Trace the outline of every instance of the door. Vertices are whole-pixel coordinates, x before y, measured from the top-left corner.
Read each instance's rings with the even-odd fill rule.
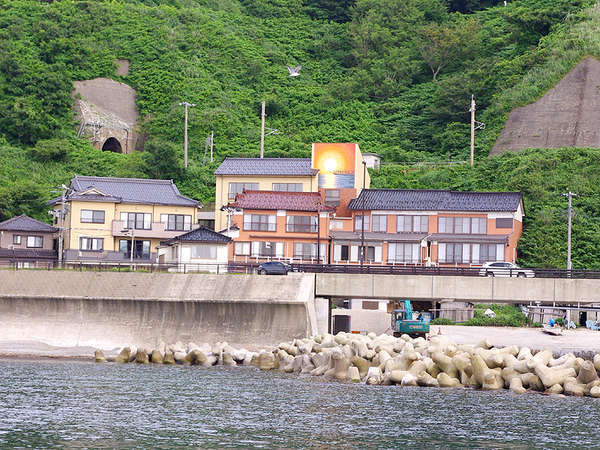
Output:
[[[334,335],[341,331],[346,332],[350,331],[350,315],[333,315],[333,333]]]

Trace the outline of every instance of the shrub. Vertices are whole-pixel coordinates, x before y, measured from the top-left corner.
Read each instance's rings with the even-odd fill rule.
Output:
[[[450,319],[446,318],[436,318],[429,323],[432,325],[456,325],[456,323]]]
[[[499,305],[495,304],[487,305],[475,305],[474,317],[465,322],[464,325],[471,326],[493,326],[516,327],[521,327],[526,325],[526,317],[517,306],[511,305]],[[486,316],[484,313],[486,309],[490,309],[496,313],[496,317],[492,318]]]

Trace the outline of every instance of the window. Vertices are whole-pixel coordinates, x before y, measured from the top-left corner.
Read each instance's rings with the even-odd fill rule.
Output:
[[[250,255],[250,242],[235,242],[234,245],[234,254],[237,255],[246,256]]]
[[[485,218],[472,218],[471,221],[471,234],[486,234],[487,232],[487,219]]]
[[[463,263],[463,244],[459,243],[440,243],[438,247],[439,257],[438,255],[439,262],[444,263]]]
[[[103,251],[103,238],[80,237],[80,250],[89,251]]]
[[[340,191],[336,189],[328,189],[326,190],[325,191],[325,204],[329,206],[332,206],[336,207],[340,205]]]
[[[314,216],[287,216],[286,231],[289,232],[298,232],[317,233],[317,223],[318,219]]]
[[[88,210],[82,209],[80,219],[81,223],[105,223],[105,211],[101,210]]]
[[[479,261],[483,263],[491,261],[496,261],[499,259],[504,259],[503,255],[497,255],[497,244],[480,244],[479,257]],[[501,256],[501,258],[497,258],[497,256]]]
[[[315,258],[317,257],[317,244],[309,243],[294,243],[294,257],[298,257],[306,259]]]
[[[344,222],[341,220],[331,220],[330,228],[333,230],[335,229],[339,229],[340,230],[344,228]]]
[[[141,213],[121,212],[120,215],[121,220],[124,224],[127,229],[151,229],[152,214],[148,213]]]
[[[244,214],[244,230],[259,231],[276,231],[276,215],[258,214]]]
[[[341,255],[340,260],[344,261],[348,261],[349,259],[349,245],[341,245]]]
[[[273,183],[272,186],[272,190],[274,191],[295,192],[302,192],[302,183]]]
[[[248,183],[230,182],[229,185],[229,191],[228,196],[229,200],[235,200],[236,195],[243,192],[245,190],[259,190],[258,183]]]
[[[397,217],[397,232],[428,232],[428,216],[418,216],[402,215]]]
[[[43,237],[41,236],[27,236],[27,247],[30,248],[41,248],[43,245]]]
[[[18,245],[22,244],[21,243],[21,235],[13,235],[13,244]]]
[[[452,233],[461,234],[487,234],[487,218],[450,217],[438,217],[438,232],[452,234]]]
[[[440,263],[468,263],[479,264],[493,261],[504,260],[504,244],[464,243],[439,243],[438,248],[438,259]]]
[[[496,218],[496,228],[500,228],[511,229],[513,228],[513,219],[511,218]]]
[[[150,259],[150,240],[134,240],[134,259]],[[121,239],[119,242],[119,251],[124,254],[127,259],[131,258],[131,239]]]
[[[356,215],[355,218],[355,230],[362,230],[362,220],[363,216],[361,215]],[[369,229],[369,216],[364,215],[364,231],[368,231]]]
[[[200,244],[202,245],[193,245],[191,248],[191,257],[199,259],[216,259],[216,255],[217,249],[215,245]]]
[[[161,222],[164,226],[166,231],[187,231],[191,230],[191,223],[192,217],[191,215],[173,214],[161,214]]]
[[[252,256],[265,257],[283,257],[283,242],[254,241],[252,244]]]
[[[420,263],[419,250],[420,247],[418,243],[389,243],[388,248],[388,258],[391,262],[412,263]]]
[[[364,247],[365,251],[365,257],[364,261],[369,261],[371,262],[375,260],[375,247],[373,246],[366,246]]]
[[[373,215],[372,218],[372,231],[375,232],[387,232],[387,216],[385,215]]]

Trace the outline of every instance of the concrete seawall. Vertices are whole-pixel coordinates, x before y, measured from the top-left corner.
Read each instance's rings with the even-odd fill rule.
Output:
[[[0,271],[0,341],[33,341],[56,346],[91,346],[108,350],[128,344],[155,346],[161,341],[206,342],[226,341],[246,345],[254,345],[276,343],[317,333],[317,317],[314,296],[314,276],[297,274],[263,277],[248,275],[165,274],[54,271]]]

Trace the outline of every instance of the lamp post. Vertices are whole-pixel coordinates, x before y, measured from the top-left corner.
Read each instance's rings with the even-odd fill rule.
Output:
[[[131,235],[131,240],[130,257],[130,261],[133,265],[134,255],[134,228],[129,229],[127,228],[120,231],[123,233],[126,233]]]

